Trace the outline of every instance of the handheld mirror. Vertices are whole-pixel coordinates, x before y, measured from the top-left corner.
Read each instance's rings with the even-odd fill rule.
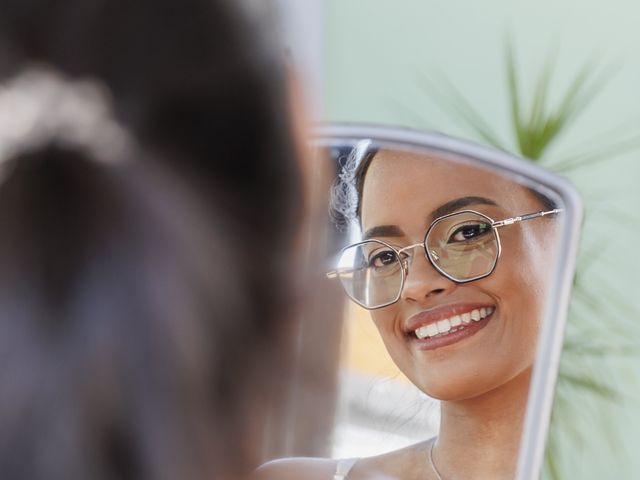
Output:
[[[530,163],[502,152],[438,134],[371,126],[331,125],[318,130],[313,144],[328,157],[336,179],[331,195],[332,246],[325,274],[344,291],[344,339],[340,367],[340,396],[333,451],[335,457],[376,455],[391,451],[387,464],[407,462],[406,468],[424,468],[430,478],[469,478],[470,471],[528,479],[539,477],[573,274],[582,210],[578,195],[567,181]],[[377,460],[381,474],[399,475]]]

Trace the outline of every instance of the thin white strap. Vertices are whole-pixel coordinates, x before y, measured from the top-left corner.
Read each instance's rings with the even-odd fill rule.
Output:
[[[338,460],[335,474],[332,480],[346,480],[347,476],[351,470],[358,459],[353,457],[352,459],[348,459]]]

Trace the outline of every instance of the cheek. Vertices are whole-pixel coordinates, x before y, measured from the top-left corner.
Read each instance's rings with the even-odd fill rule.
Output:
[[[505,242],[505,248],[499,263],[500,268],[496,270],[495,280],[500,283],[493,287],[494,291],[499,292],[500,299],[505,315],[505,330],[511,333],[510,343],[530,353],[526,357],[531,357],[531,352],[535,352],[536,343],[540,326],[549,284],[548,277],[548,269],[545,263],[540,261],[539,255],[546,250],[538,242],[524,236],[520,242]]]
[[[523,229],[521,247],[517,252],[519,259],[521,282],[525,284],[525,293],[530,298],[530,302],[534,302],[537,310],[541,312],[548,294],[551,282],[551,276],[553,272],[553,263],[555,260],[555,243],[546,239],[544,233],[533,228],[526,230]]]
[[[403,340],[402,334],[396,330],[396,324],[395,319],[397,316],[397,305],[392,305],[386,308],[371,311],[371,317],[391,358],[402,371],[406,361],[406,353],[403,355],[406,350],[406,346]]]
[[[394,320],[395,314],[393,306],[371,311],[371,317],[385,344],[389,348],[388,342],[392,339],[394,331]]]

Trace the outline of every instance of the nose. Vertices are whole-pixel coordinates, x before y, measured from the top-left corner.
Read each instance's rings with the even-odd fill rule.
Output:
[[[416,249],[415,253],[407,266],[407,273],[400,299],[412,302],[419,302],[428,298],[449,293],[457,287],[457,284],[438,272],[433,266],[427,258],[423,250]]]

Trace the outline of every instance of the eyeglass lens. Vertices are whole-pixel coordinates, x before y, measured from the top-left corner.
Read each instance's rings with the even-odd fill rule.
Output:
[[[495,230],[491,225],[491,220],[476,213],[464,212],[439,219],[432,226],[427,235],[425,242],[428,254],[436,267],[448,276],[454,280],[463,282],[482,277],[490,273],[493,269],[497,260],[499,251],[499,244]]]
[[[400,258],[395,250],[384,244],[374,240],[370,240],[345,249],[339,262],[337,272],[347,295],[366,308],[374,308],[387,304],[396,300],[402,287],[404,275]]]

